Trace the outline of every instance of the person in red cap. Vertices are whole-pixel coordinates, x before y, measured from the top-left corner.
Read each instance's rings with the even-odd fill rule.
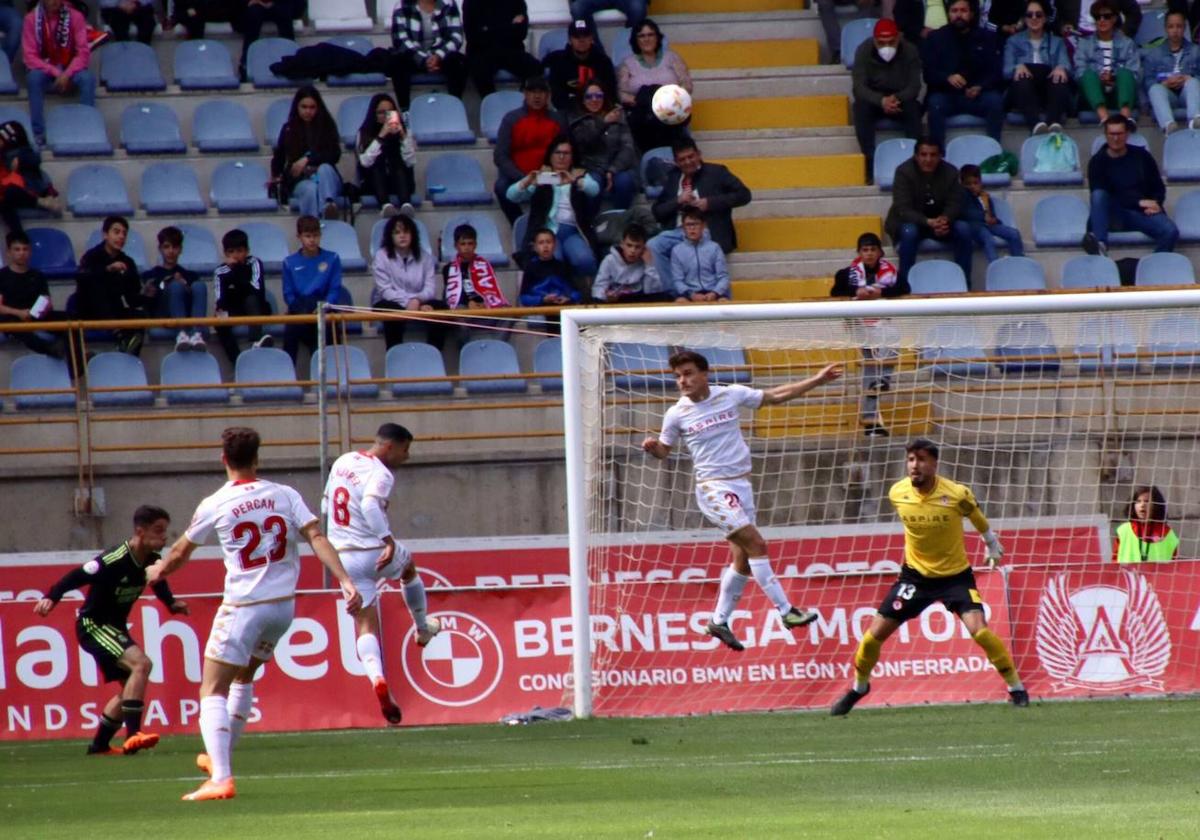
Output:
[[[921,112],[918,97],[921,86],[921,62],[918,49],[902,37],[894,20],[883,19],[876,23],[872,39],[862,42],[856,51],[852,73],[853,115],[856,136],[865,159],[868,182],[873,181],[873,163],[876,141],[876,123],[882,119],[901,121],[906,137],[915,138],[920,135]]]

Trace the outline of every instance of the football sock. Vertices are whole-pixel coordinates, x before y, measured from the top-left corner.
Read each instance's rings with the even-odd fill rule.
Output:
[[[211,778],[214,782],[223,781],[231,776],[230,756],[231,740],[230,723],[226,697],[218,695],[211,695],[200,700],[200,728],[205,750],[209,757],[212,769]]]
[[[93,749],[96,751],[102,751],[109,748],[112,739],[121,726],[121,722],[102,714],[101,718],[92,742]]]
[[[713,614],[712,621],[716,624],[723,624],[727,623],[731,612],[741,596],[746,585],[750,578],[737,572],[731,565],[725,571],[721,579],[717,604]]]
[[[356,647],[359,658],[362,663],[367,676],[373,684],[384,677],[380,646],[377,636],[368,633],[357,637]]]
[[[121,712],[124,724],[127,731],[127,736],[131,736],[138,733],[141,729],[142,717],[144,709],[144,702],[141,700],[123,699],[121,703]]]
[[[1010,690],[1018,690],[1023,687],[1010,654],[1003,642],[990,628],[985,627],[971,636],[974,640],[986,653],[989,660],[1005,681]]]
[[[868,689],[871,672],[879,659],[882,645],[868,630],[864,634],[857,649],[854,660],[855,672],[855,690],[860,693],[865,693]]]
[[[427,604],[425,588],[423,583],[419,576],[412,581],[404,585],[404,597],[407,605],[413,617],[415,625],[419,631],[424,631],[426,627],[426,618]]]
[[[786,613],[793,608],[778,579],[774,574],[769,557],[760,557],[756,558],[750,558],[749,563],[753,576],[763,591],[782,615]]]
[[[242,683],[234,681],[230,687],[226,707],[229,718],[229,750],[233,749],[244,729],[252,712],[253,704],[253,683]]]

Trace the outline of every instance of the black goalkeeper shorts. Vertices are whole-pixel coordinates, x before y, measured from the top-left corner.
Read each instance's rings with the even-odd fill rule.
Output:
[[[878,610],[879,615],[902,623],[916,617],[934,602],[940,602],[949,610],[959,616],[971,611],[982,611],[984,607],[982,599],[977,589],[972,570],[968,568],[953,576],[942,578],[926,577],[907,565],[902,567],[900,575],[883,600]]]

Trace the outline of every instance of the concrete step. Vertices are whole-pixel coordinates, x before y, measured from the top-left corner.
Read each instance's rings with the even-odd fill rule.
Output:
[[[771,96],[728,99],[698,99],[693,110],[693,124],[697,131],[741,131],[752,129],[800,128],[814,126],[849,126],[849,101],[847,95],[837,95]]]
[[[849,153],[837,155],[818,155],[775,157],[734,157],[723,159],[708,158],[727,164],[752,191],[806,191],[810,188],[823,187],[843,188],[861,185],[863,181],[864,162],[861,154]]]
[[[813,38],[800,39],[780,38],[748,40],[730,38],[722,41],[710,41],[686,43],[672,42],[672,47],[686,62],[691,72],[727,68],[777,68],[801,65],[815,65],[819,59],[818,42]]]
[[[698,15],[740,13],[801,11],[805,4],[800,0],[656,0],[653,4],[653,12],[656,16],[663,15]]]

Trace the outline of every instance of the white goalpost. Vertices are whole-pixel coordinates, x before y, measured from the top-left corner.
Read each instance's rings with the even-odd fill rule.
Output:
[[[903,561],[903,533],[886,498],[889,486],[904,477],[904,443],[917,436],[941,445],[940,475],[971,487],[1007,550],[1000,569],[985,568],[981,540],[966,523],[966,543],[990,625],[1009,645],[1031,695],[1043,698],[1200,691],[1200,562],[1200,448],[1200,291],[1138,291],[1105,293],[707,306],[607,307],[562,312],[562,347],[572,619],[570,702],[577,716],[674,714],[826,707],[849,686],[853,650]],[[757,525],[767,540],[774,571],[794,605],[818,612],[817,622],[790,632],[752,580],[729,622],[747,650],[735,653],[703,634],[729,554],[721,533],[703,519],[693,497],[691,462],[682,444],[661,463],[640,450],[642,436],[659,433],[663,412],[679,398],[665,359],[683,347],[703,353],[711,364],[710,382],[764,388],[805,378],[830,361],[843,365],[844,376],[784,405],[742,411],[741,426],[752,453]],[[906,625],[885,648],[866,705],[1003,700],[1003,684],[955,617],[937,605]],[[1167,520],[1182,541],[1172,563],[1117,564],[1113,530],[1127,520],[1132,494],[1144,484],[1165,496]]]

